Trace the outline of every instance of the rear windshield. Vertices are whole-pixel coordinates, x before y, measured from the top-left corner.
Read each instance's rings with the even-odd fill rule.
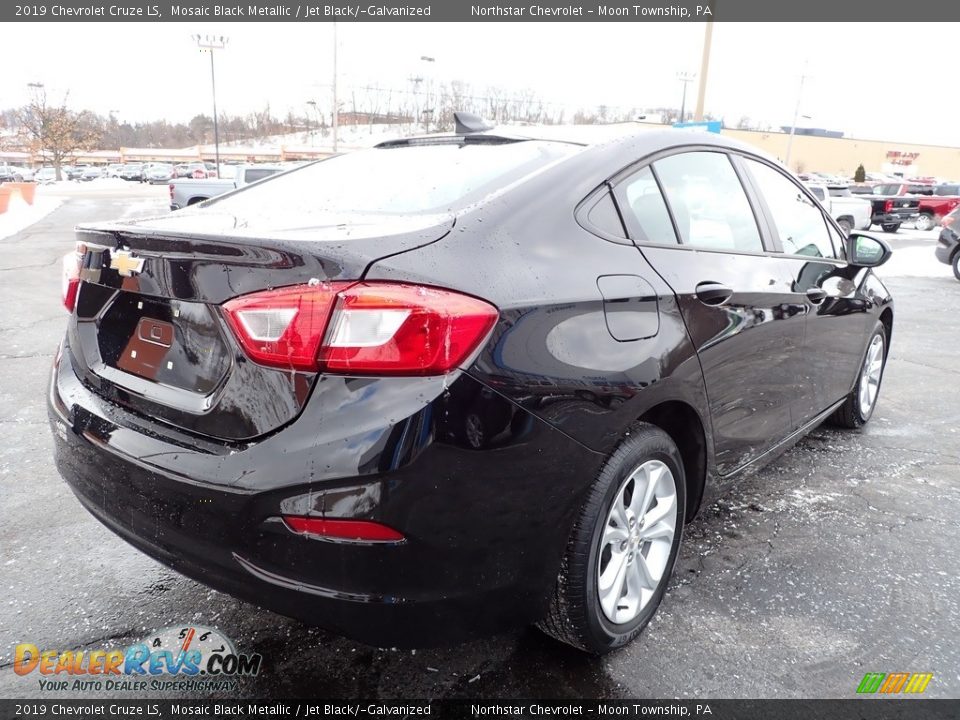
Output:
[[[273,212],[311,214],[332,212],[339,213],[425,214],[442,212],[467,205],[497,190],[577,151],[579,146],[557,143],[523,141],[498,144],[460,144],[450,143],[380,148],[352,152],[305,166],[269,179],[245,190],[214,201],[219,211],[235,209],[249,212],[252,204],[268,207]]]

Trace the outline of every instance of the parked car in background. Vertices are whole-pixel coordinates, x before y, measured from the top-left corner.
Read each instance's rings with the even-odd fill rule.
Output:
[[[157,184],[169,182],[175,177],[173,166],[168,164],[154,164],[146,170],[144,176],[146,181],[152,184]]]
[[[868,200],[861,197],[855,197],[846,185],[827,185],[811,183],[807,183],[807,187],[817,198],[830,215],[847,235],[853,230],[868,230],[873,223],[872,218],[872,203]]]
[[[23,182],[24,178],[19,169],[13,166],[5,165],[0,165],[0,182]]]
[[[125,180],[132,181],[144,181],[144,167],[142,163],[127,163],[120,169],[119,177]]]
[[[87,166],[79,166],[69,165],[61,167],[62,178],[66,180],[79,180]]]
[[[188,163],[181,163],[174,166],[175,178],[186,178],[190,177],[193,169],[192,165]]]
[[[90,166],[85,169],[80,178],[81,181],[88,182],[102,177],[104,172],[102,168],[94,166]]]
[[[39,184],[50,184],[56,182],[56,170],[52,167],[47,166],[41,168],[35,172],[34,181]]]
[[[935,253],[938,260],[951,266],[956,279],[960,282],[960,207],[957,207],[940,220],[941,230]]]
[[[920,198],[918,209],[918,215],[915,222],[917,229],[926,231],[935,228],[943,217],[952,212],[960,203],[960,184],[954,183],[943,183],[932,186],[932,195],[925,195]]]
[[[124,165],[120,163],[112,163],[107,166],[103,176],[110,178],[120,178],[122,169],[123,169]]]
[[[910,186],[897,184],[881,184],[874,186],[873,191],[869,198],[872,205],[872,224],[879,225],[886,232],[897,232],[903,222],[914,222],[919,212],[919,197],[915,195],[906,195],[899,192],[904,188]]]
[[[78,250],[65,257],[64,303],[70,314],[46,395],[58,469],[83,506],[121,538],[189,577],[278,612],[302,618],[378,647],[453,642],[533,623],[565,643],[599,655],[627,645],[651,621],[668,587],[686,522],[738,477],[776,457],[825,420],[858,429],[875,413],[894,320],[893,298],[873,269],[891,256],[885,242],[856,232],[848,237],[785,168],[748,145],[717,134],[645,130],[593,145],[577,134],[568,143],[473,131],[457,116],[460,134],[397,139],[292,170],[168,216],[83,225],[77,229]]]
[[[203,180],[192,179],[178,180],[170,184],[170,205],[171,211],[199,203],[210,198],[215,197],[257,181],[285,171],[282,165],[238,165],[233,168],[233,177],[229,179],[222,179],[214,178]]]

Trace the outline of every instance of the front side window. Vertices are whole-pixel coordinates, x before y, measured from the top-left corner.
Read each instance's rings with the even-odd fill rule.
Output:
[[[835,258],[836,254],[830,236],[827,223],[821,211],[802,189],[786,176],[770,166],[745,157],[744,162],[753,177],[768,206],[784,252],[788,254],[816,257]]]
[[[653,165],[674,218],[683,244],[707,249],[740,252],[763,252],[763,246],[757,223],[742,185],[727,155],[716,152],[690,152],[667,157],[657,161]]]

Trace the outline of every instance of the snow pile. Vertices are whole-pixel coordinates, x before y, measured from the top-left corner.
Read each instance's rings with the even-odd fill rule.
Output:
[[[0,240],[13,236],[43,218],[58,207],[63,202],[60,198],[36,196],[33,205],[28,205],[22,198],[19,193],[15,193],[10,200],[8,210],[0,215]]]

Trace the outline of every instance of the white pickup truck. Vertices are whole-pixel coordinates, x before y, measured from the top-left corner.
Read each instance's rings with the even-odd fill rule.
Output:
[[[806,187],[815,195],[822,205],[838,223],[846,234],[855,229],[860,230],[869,230],[872,223],[872,205],[870,201],[853,195],[847,186],[837,185],[827,185],[812,183],[805,183]]]
[[[226,193],[291,168],[288,166],[259,164],[257,165],[239,165],[235,167],[232,178],[194,179],[178,179],[169,184],[171,210],[177,210]]]

